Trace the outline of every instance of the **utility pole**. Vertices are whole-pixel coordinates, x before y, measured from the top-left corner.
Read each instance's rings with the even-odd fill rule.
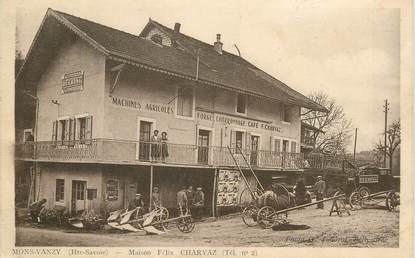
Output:
[[[383,161],[384,168],[386,168],[387,146],[387,117],[389,109],[389,104],[387,98],[383,107],[384,107],[385,118],[384,127],[385,125],[384,132],[384,163]]]
[[[355,128],[355,138],[354,145],[353,160],[355,161],[356,152],[357,138],[357,134],[358,128]]]

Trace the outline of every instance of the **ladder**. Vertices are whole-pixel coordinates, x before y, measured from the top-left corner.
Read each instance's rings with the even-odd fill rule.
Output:
[[[253,199],[255,200],[258,198],[257,195],[255,195],[253,191],[250,187],[246,178],[237,160],[232,152],[232,151],[228,144],[227,148],[230,154],[244,181]],[[254,177],[261,191],[264,192],[264,189],[262,185],[252,168],[250,164],[247,160],[241,149],[240,150],[239,146],[236,146],[236,149],[241,156],[242,156],[244,161],[248,167],[251,173]]]

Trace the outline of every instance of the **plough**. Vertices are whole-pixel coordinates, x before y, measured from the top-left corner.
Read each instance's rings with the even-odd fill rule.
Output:
[[[340,217],[344,213],[351,214],[344,204],[345,198],[345,194],[340,194],[326,199],[293,207],[289,207],[285,209],[277,210],[270,206],[264,206],[260,208],[254,205],[247,206],[242,213],[242,218],[245,224],[249,226],[253,226],[257,224],[265,229],[270,228],[275,225],[288,224],[288,212],[319,204],[325,202],[333,200],[333,204],[330,213],[330,217],[333,213],[337,213]]]
[[[193,231],[195,225],[191,216],[188,211],[189,210],[184,211],[180,207],[180,215],[177,217],[169,218],[169,214],[167,209],[163,207],[157,207],[153,210],[148,213],[141,215],[140,214],[142,208],[138,207],[138,208],[131,210],[131,211],[119,210],[112,212],[107,220],[109,226],[116,229],[125,230],[133,232],[144,231],[149,234],[164,234],[167,230],[168,224],[172,222],[176,222],[176,225],[179,230],[184,233],[189,233]]]
[[[365,201],[373,200],[373,196],[374,197],[386,194],[385,199],[385,204],[387,209],[391,211],[396,210],[397,206],[401,205],[400,204],[400,197],[399,193],[393,190],[385,190],[387,191],[383,191],[372,194],[362,195],[358,192],[354,192],[350,194],[349,199],[349,203],[352,207],[357,206],[358,206],[362,207],[365,203]]]

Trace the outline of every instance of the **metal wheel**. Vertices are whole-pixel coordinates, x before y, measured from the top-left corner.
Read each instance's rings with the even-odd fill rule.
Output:
[[[180,218],[177,223],[177,226],[180,231],[184,233],[189,233],[193,231],[195,226],[195,223],[194,223],[192,218],[190,217],[186,217],[184,218]]]
[[[370,193],[370,191],[368,187],[362,186],[364,187],[360,187],[358,190],[358,194],[359,192],[360,197],[365,198],[365,197],[369,197]]]
[[[157,214],[152,221],[156,222],[160,222],[168,219],[169,218],[169,214],[168,210],[164,207],[158,207],[154,210],[158,213]],[[168,223],[166,222],[162,222],[162,223],[154,225],[155,228],[161,230],[162,230],[168,227]]]
[[[352,207],[355,206],[359,205],[361,200],[361,198],[358,192],[354,192],[350,195],[349,199],[349,203]]]
[[[243,210],[242,215],[242,219],[245,224],[249,227],[252,227],[257,225],[257,217],[258,209],[256,206],[252,205],[250,205]]]
[[[247,207],[248,207],[251,205],[255,204],[256,200],[264,193],[259,189],[252,190],[255,198],[253,198],[248,188],[245,188],[241,193],[239,197],[239,206],[240,206],[242,211]]]
[[[272,207],[268,206],[263,206],[258,212],[257,218],[257,222],[262,228],[266,229],[272,227],[272,226],[274,223],[275,210]]]
[[[391,211],[395,210],[398,205],[399,205],[400,201],[399,195],[395,192],[389,192],[386,197],[386,206],[389,211]]]

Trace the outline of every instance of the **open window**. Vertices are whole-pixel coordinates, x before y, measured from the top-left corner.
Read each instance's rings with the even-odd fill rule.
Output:
[[[246,114],[247,104],[247,95],[242,94],[238,93],[237,95],[236,108],[236,112],[240,114]]]
[[[55,202],[64,202],[64,188],[65,180],[63,179],[56,179],[56,181]]]
[[[55,145],[74,146],[80,144],[90,144],[92,141],[92,116],[81,116],[83,117],[59,119],[53,122],[53,126],[52,139]]]
[[[182,117],[191,118],[193,117],[194,109],[194,89],[191,87],[185,86],[181,86],[177,88],[176,109],[176,113],[177,115]]]
[[[292,121],[291,111],[291,107],[287,105],[283,105],[282,108],[282,112],[281,117],[282,115],[282,120],[283,122],[287,122],[288,123]]]

